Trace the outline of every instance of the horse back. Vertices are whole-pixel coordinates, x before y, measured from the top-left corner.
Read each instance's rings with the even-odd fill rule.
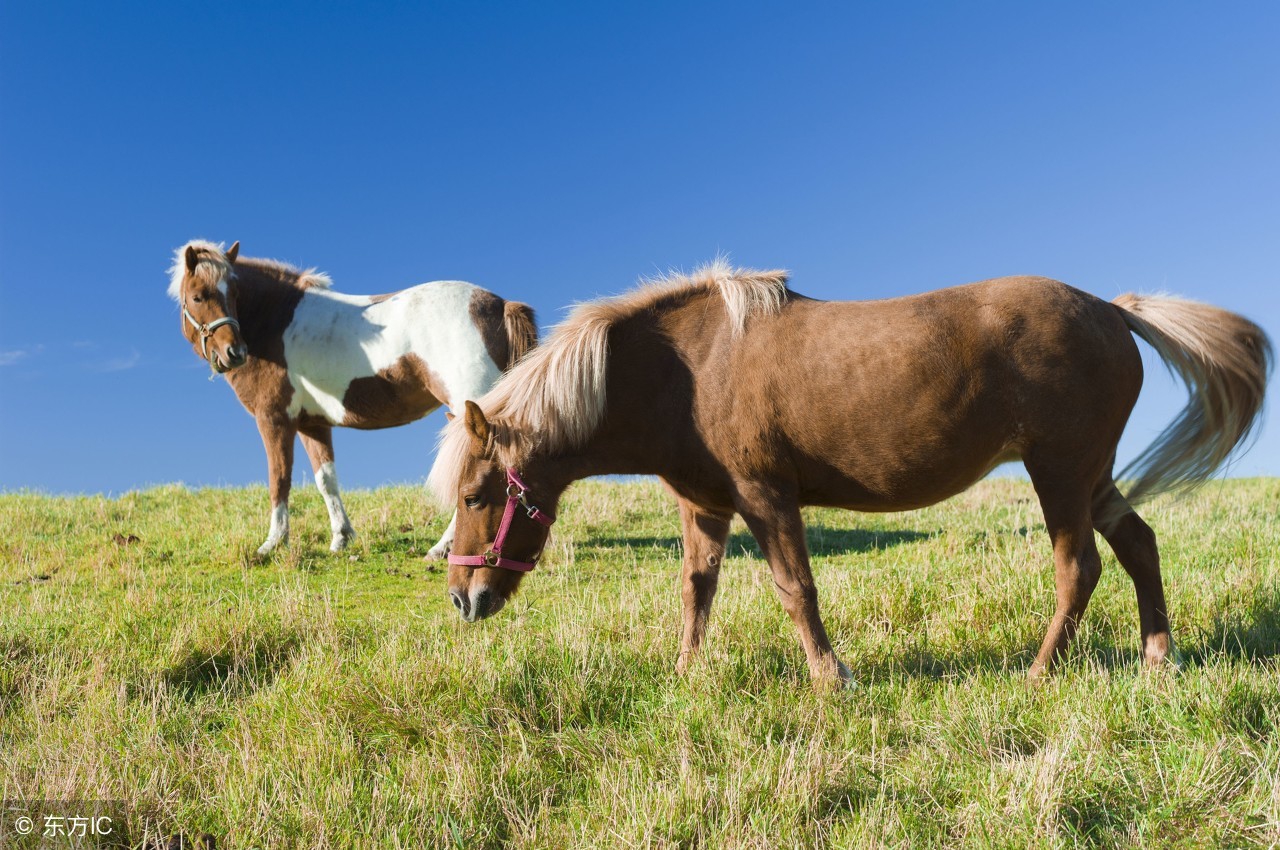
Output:
[[[288,382],[288,414],[291,418],[318,417],[334,425],[364,429],[394,427],[417,420],[443,404],[458,405],[462,398],[479,396],[496,378],[501,369],[494,361],[494,343],[484,319],[485,305],[499,298],[474,285],[454,280],[419,285],[387,295],[356,296],[327,291],[304,292],[283,334],[283,364]]]
[[[1120,312],[1098,298],[1045,278],[1004,278],[902,298],[864,302],[822,302],[794,295],[777,316],[754,319],[741,339],[719,333],[695,366],[695,419],[719,424],[705,436],[718,458],[736,476],[793,476],[808,501],[868,510],[919,507],[963,490],[996,465],[1047,443],[1071,452],[1074,443],[1118,438],[1141,385],[1141,360]]]

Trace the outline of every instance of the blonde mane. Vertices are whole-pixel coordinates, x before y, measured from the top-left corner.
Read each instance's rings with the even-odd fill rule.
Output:
[[[175,250],[173,263],[168,270],[169,278],[168,295],[175,301],[181,301],[182,284],[187,274],[185,255],[188,248],[194,248],[198,256],[198,262],[194,274],[198,276],[215,275],[213,281],[221,281],[234,273],[225,256],[225,244],[196,239],[186,243]],[[275,273],[277,277],[303,289],[311,288],[330,289],[333,281],[328,275],[313,268],[302,270],[288,263],[279,260],[255,258],[240,258],[238,264],[256,266]]]
[[[661,278],[643,280],[637,289],[621,295],[581,304],[552,332],[546,343],[531,350],[480,399],[475,399],[491,423],[491,450],[500,463],[513,467],[535,449],[562,451],[582,445],[597,430],[605,410],[609,330],[618,322],[671,301],[710,291],[721,297],[734,335],[742,335],[751,316],[776,314],[787,297],[787,272],[779,270],[759,271],[732,267],[721,257],[688,275],[673,273]],[[442,430],[436,459],[428,483],[443,504],[453,503],[469,440],[458,404],[457,417]]]

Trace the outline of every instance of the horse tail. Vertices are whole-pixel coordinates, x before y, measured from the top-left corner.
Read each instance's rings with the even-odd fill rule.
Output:
[[[510,369],[523,355],[536,346],[538,339],[534,310],[526,304],[507,300],[504,306],[504,324],[508,345],[508,360],[503,369]]]
[[[1206,481],[1253,432],[1262,412],[1265,389],[1273,363],[1272,346],[1263,330],[1245,317],[1213,306],[1174,297],[1124,294],[1113,301],[1130,330],[1151,345],[1172,372],[1186,384],[1190,397],[1186,406],[1156,440],[1122,471],[1119,477],[1133,482],[1127,498],[1132,505],[1164,492],[1192,489]]]

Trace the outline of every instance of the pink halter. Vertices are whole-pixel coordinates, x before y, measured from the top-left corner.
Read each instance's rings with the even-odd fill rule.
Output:
[[[536,566],[537,556],[528,562],[509,559],[502,556],[501,551],[515,515],[517,504],[521,506],[528,517],[538,523],[549,528],[555,520],[527,501],[526,496],[528,488],[514,468],[507,467],[506,473],[508,482],[507,493],[507,501],[502,519],[491,549],[482,555],[472,555],[468,556],[449,554],[447,559],[450,564],[475,567],[495,567],[520,572],[528,572]]]

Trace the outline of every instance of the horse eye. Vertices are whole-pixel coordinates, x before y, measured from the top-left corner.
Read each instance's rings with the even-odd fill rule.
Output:
[[[194,303],[200,303],[204,300],[203,297],[199,296],[193,296],[192,300],[193,300]]]
[[[464,498],[464,502],[467,507],[472,509],[478,507],[481,501],[480,497],[475,495],[469,495]]]

